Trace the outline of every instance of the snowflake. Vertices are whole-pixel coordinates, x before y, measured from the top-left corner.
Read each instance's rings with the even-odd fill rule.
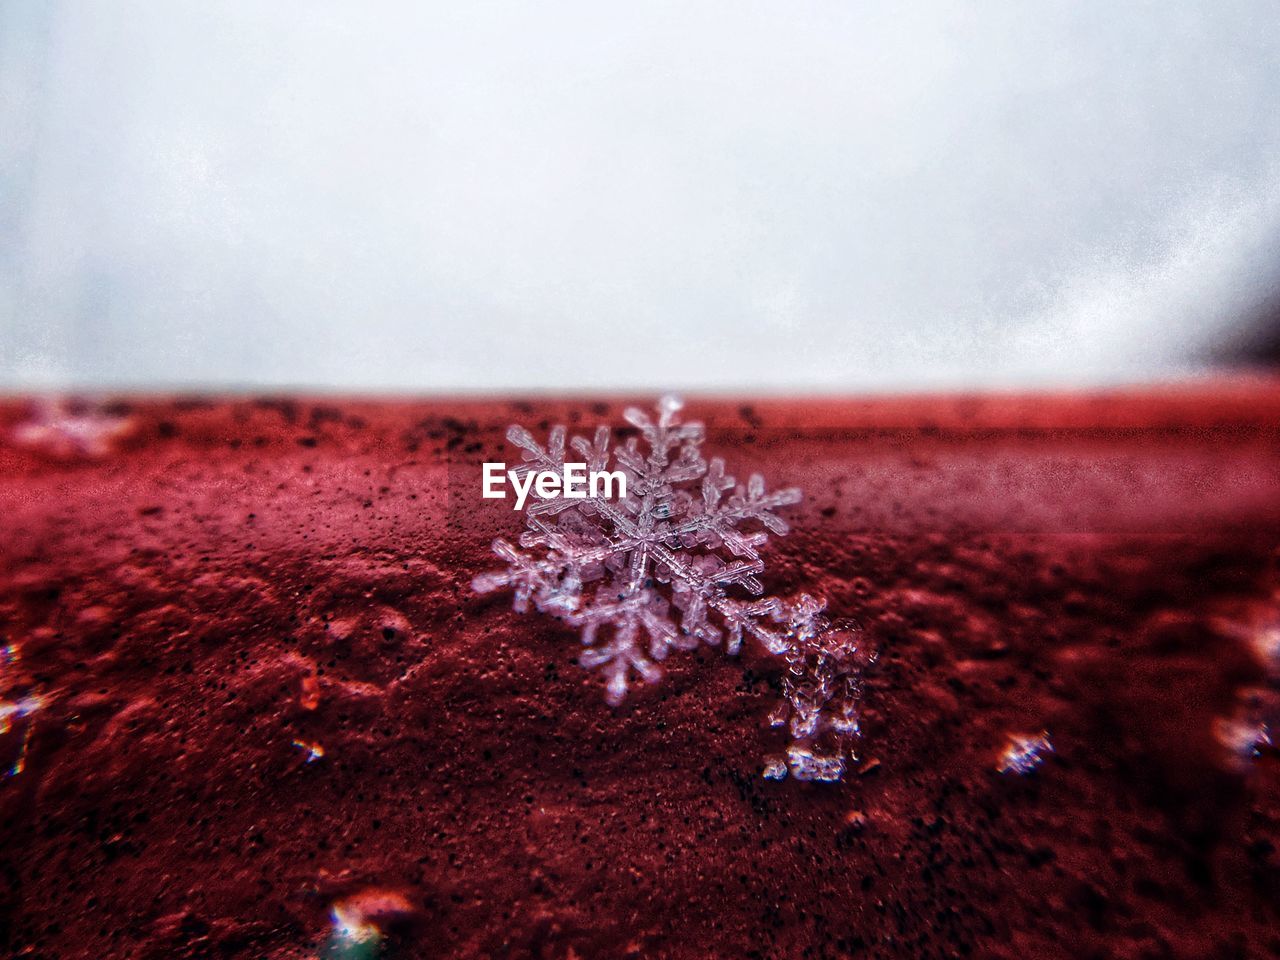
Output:
[[[736,654],[748,634],[774,655],[784,655],[791,645],[786,628],[794,611],[778,597],[762,597],[760,549],[771,534],[785,535],[789,528],[773,511],[801,500],[798,488],[766,493],[763,477],[754,473],[743,487],[726,473],[723,459],[705,460],[699,451],[705,435],[702,424],[679,422],[680,400],[667,396],[659,402],[656,421],[637,408],[626,409],[624,418],[638,429],[648,449],[643,453],[635,436],[611,451],[611,430],[599,426],[592,440],[575,436],[570,443],[590,472],[619,468],[627,478],[625,498],[555,496],[535,502],[526,512],[527,528],[518,541],[527,554],[501,538],[493,543],[494,552],[509,564],[507,569],[476,576],[472,587],[480,593],[513,587],[515,611],[525,612],[531,605],[581,630],[583,667],[601,669],[606,677],[606,700],[616,706],[625,698],[632,675],[653,683],[662,675],[657,665],[673,650],[690,650],[702,643],[725,646],[726,652]],[[519,474],[530,470],[563,472],[566,454],[566,429],[554,427],[544,448],[523,427],[511,426],[506,437],[524,452]]]

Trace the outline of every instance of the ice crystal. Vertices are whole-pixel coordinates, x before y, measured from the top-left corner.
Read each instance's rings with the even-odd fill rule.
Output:
[[[401,892],[376,888],[367,888],[333,903],[331,910],[332,932],[321,956],[325,960],[362,960],[382,955],[383,930],[380,924],[412,915],[414,907]]]
[[[1000,755],[996,768],[998,773],[1007,774],[1028,775],[1042,764],[1047,753],[1053,753],[1054,749],[1049,735],[1046,730],[1033,735],[1011,733]]]
[[[782,655],[788,665],[782,680],[783,700],[769,717],[773,727],[787,727],[792,741],[784,758],[770,758],[766,764],[766,778],[782,779],[788,766],[796,780],[840,780],[844,773],[846,755],[852,756],[852,745],[860,731],[858,709],[864,672],[877,659],[858,625],[848,620],[829,621],[823,614],[824,601],[803,593],[789,609],[788,644]]]
[[[774,757],[766,760],[762,775],[765,779],[780,780],[785,779],[788,774],[788,768],[786,762],[780,758]]]
[[[0,648],[0,736],[8,735],[12,731],[19,732],[21,737],[16,755],[7,771],[7,776],[17,776],[25,770],[27,756],[34,728],[34,715],[46,706],[46,698],[30,687],[29,678],[20,667],[20,653],[16,644],[8,644]]]
[[[700,450],[705,435],[702,423],[679,421],[680,400],[665,396],[658,404],[656,419],[633,407],[623,415],[641,434],[611,449],[611,430],[599,426],[592,439],[576,436],[568,442],[589,471],[620,470],[627,476],[625,498],[552,496],[535,502],[526,512],[527,528],[518,541],[526,554],[504,539],[494,541],[493,551],[509,564],[507,569],[476,576],[472,585],[479,593],[512,587],[516,611],[525,612],[531,605],[581,630],[583,667],[600,669],[606,676],[606,701],[617,706],[625,697],[633,675],[652,683],[661,676],[659,665],[671,651],[720,644],[732,655],[749,635],[774,655],[786,653],[790,642],[783,626],[793,619],[791,608],[778,598],[762,596],[760,549],[771,534],[786,535],[789,527],[773,511],[801,500],[800,490],[790,488],[767,494],[763,477],[754,473],[743,486],[726,473],[723,459],[704,460]],[[511,426],[506,437],[522,451],[524,463],[517,471],[563,471],[567,453],[565,427],[553,427],[545,448],[523,427]]]
[[[798,743],[794,743],[787,747],[787,761],[792,775],[796,780],[829,782],[841,780],[845,770],[845,757],[840,753],[825,755],[817,753],[810,748]]]
[[[304,751],[305,756],[304,762],[309,764],[324,757],[325,751],[322,745],[317,742],[307,741],[296,739],[292,741],[294,747]]]
[[[127,418],[110,415],[96,404],[59,398],[44,398],[34,403],[30,419],[16,426],[12,433],[12,439],[18,445],[38,450],[57,458],[100,458],[111,452],[117,439],[131,431],[131,421]]]
[[[1271,746],[1273,741],[1268,726],[1262,721],[1248,721],[1231,718],[1218,718],[1214,726],[1214,733],[1219,742],[1228,752],[1230,764],[1239,769],[1246,769],[1251,762],[1261,756],[1263,748]]]
[[[1248,687],[1237,691],[1237,701],[1232,714],[1215,718],[1212,728],[1215,737],[1224,750],[1226,765],[1232,769],[1244,771],[1269,748],[1275,745],[1272,733],[1280,724],[1280,692],[1274,687]]]

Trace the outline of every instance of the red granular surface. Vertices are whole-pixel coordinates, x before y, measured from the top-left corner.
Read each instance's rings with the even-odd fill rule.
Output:
[[[765,720],[776,700],[779,666],[756,650],[731,660],[714,648],[670,658],[661,685],[637,688],[619,710],[604,705],[599,678],[575,666],[576,633],[541,615],[516,616],[506,595],[474,596],[471,576],[499,565],[488,544],[523,527],[510,502],[480,499],[480,462],[518,459],[502,438],[506,425],[621,423],[618,400],[122,399],[105,407],[123,428],[96,457],[18,428],[29,412],[21,398],[0,405],[0,628],[11,653],[0,664],[0,700],[37,704],[0,735],[0,786],[0,953],[26,958],[343,957],[449,958],[1235,957],[1280,955],[1280,766],[1271,748],[1233,753],[1223,725],[1275,700],[1264,647],[1280,619],[1280,384],[1255,381],[1082,396],[734,402],[691,398],[685,413],[708,422],[707,453],[807,494],[788,514],[795,532],[767,546],[769,592],[825,594],[833,615],[859,619],[882,653],[868,680],[860,759],[843,784],[764,781],[761,760],[783,744]],[[1048,731],[1056,751],[1026,778],[995,772],[1008,736]],[[355,943],[334,932],[333,908],[378,927],[378,939]]]

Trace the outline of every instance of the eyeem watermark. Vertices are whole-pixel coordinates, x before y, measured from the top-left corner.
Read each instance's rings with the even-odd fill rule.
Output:
[[[516,494],[513,510],[522,510],[531,490],[540,499],[559,497],[574,499],[626,497],[626,477],[623,471],[588,471],[586,463],[564,463],[562,472],[529,470],[521,477],[519,470],[506,470],[506,463],[486,461],[483,465],[483,480],[482,497],[489,499],[505,499],[507,495],[504,484],[509,483]]]

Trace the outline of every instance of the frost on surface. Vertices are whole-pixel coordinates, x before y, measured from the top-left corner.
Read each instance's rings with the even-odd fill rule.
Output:
[[[562,473],[565,462],[585,463],[587,473],[621,470],[626,477],[626,497],[569,498],[558,492],[529,506],[518,546],[499,538],[492,546],[507,568],[477,576],[472,583],[477,592],[512,589],[517,613],[535,609],[579,628],[584,649],[578,662],[605,675],[607,702],[619,705],[635,678],[652,683],[661,677],[660,665],[671,653],[709,644],[736,655],[747,638],[788,664],[785,708],[799,752],[767,762],[765,777],[837,780],[845,767],[839,749],[856,734],[857,646],[848,627],[835,628],[821,614],[824,602],[804,594],[794,602],[763,595],[761,550],[771,535],[786,535],[788,527],[775,511],[801,501],[801,491],[791,488],[768,492],[763,477],[753,473],[743,485],[727,472],[722,458],[704,459],[701,450],[705,435],[702,423],[680,421],[678,399],[666,396],[658,404],[656,417],[630,407],[623,416],[640,434],[615,447],[608,427],[599,426],[592,437],[568,437],[564,426],[554,426],[544,447],[523,427],[511,426],[506,438],[522,451],[521,477],[531,470]],[[830,756],[810,753],[817,739],[834,736]]]

